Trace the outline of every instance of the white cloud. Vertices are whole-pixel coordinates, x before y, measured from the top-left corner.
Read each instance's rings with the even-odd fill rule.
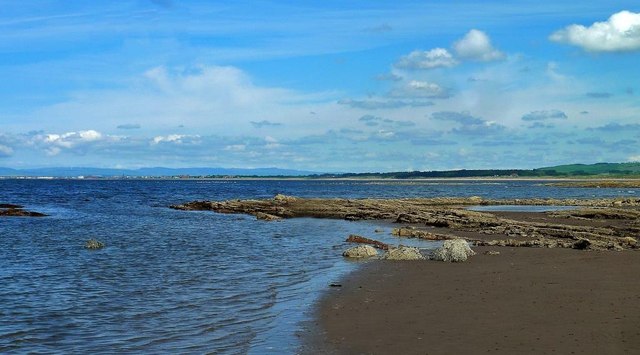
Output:
[[[399,61],[394,65],[399,68],[412,69],[431,69],[441,67],[452,67],[458,64],[458,62],[449,51],[443,48],[435,48],[428,51],[422,51],[416,50],[405,56],[401,57]]]
[[[11,147],[4,145],[0,144],[0,157],[7,157],[12,155],[13,154],[13,150]]]
[[[186,144],[187,143],[198,143],[200,136],[198,135],[171,134],[166,136],[158,136],[154,137],[151,143],[155,145],[162,143]]]
[[[64,150],[74,150],[81,152],[91,145],[105,143],[111,143],[120,141],[123,137],[103,134],[95,130],[84,130],[82,131],[76,131],[59,134],[46,134],[40,133],[29,136],[23,143],[29,146],[34,146],[42,148],[50,157],[58,154]]]
[[[392,91],[389,95],[396,97],[404,97],[427,98],[445,98],[449,97],[449,93],[446,89],[435,83],[424,81],[416,80],[412,80],[403,86]]]
[[[632,156],[628,157],[628,161],[631,162],[640,162],[640,155],[634,155],[636,156]]]
[[[606,22],[596,22],[588,27],[581,25],[573,24],[553,33],[549,38],[553,41],[577,46],[587,51],[596,52],[606,52],[629,51],[640,50],[640,13],[635,13],[627,11],[622,11],[612,15]]]
[[[453,47],[457,55],[462,58],[466,59],[484,61],[490,61],[503,59],[505,57],[503,53],[494,48],[489,37],[483,32],[476,29],[472,29],[461,39],[454,43]]]

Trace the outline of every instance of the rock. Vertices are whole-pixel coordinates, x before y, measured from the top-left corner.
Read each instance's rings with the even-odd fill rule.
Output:
[[[493,250],[489,250],[484,253],[486,255],[500,255],[500,252],[498,251]]]
[[[277,202],[292,202],[296,200],[298,198],[291,196],[289,196],[281,194],[278,194],[274,196],[273,200]]]
[[[389,248],[388,244],[383,243],[379,241],[356,235],[351,235],[347,238],[346,242],[369,244],[373,246],[375,248],[384,250],[388,250]]]
[[[44,217],[48,215],[42,213],[24,210],[20,207],[21,208],[16,208],[0,209],[0,216],[11,217]],[[11,205],[14,206],[18,206],[16,205]]]
[[[624,238],[620,238],[620,242],[631,247],[636,247],[637,245],[637,239],[636,239],[632,237],[622,237]]]
[[[344,251],[342,255],[345,257],[354,258],[366,258],[376,256],[378,255],[378,251],[372,247],[368,245],[361,245],[354,247],[350,248]]]
[[[0,208],[5,209],[20,209],[24,208],[23,206],[14,204],[0,203]]]
[[[589,249],[591,245],[591,241],[587,239],[579,239],[579,240],[573,243],[573,249],[577,249],[582,250]]]
[[[469,201],[473,203],[478,203],[478,204],[482,202],[483,201],[482,197],[476,196],[472,196],[468,198]]]
[[[260,220],[271,221],[278,220],[282,219],[282,218],[278,216],[260,212],[255,213],[256,219]]]
[[[390,260],[424,260],[425,258],[420,252],[418,248],[413,247],[409,247],[400,245],[398,248],[390,249],[383,257],[383,259]]]
[[[455,262],[462,262],[467,260],[469,256],[475,255],[475,252],[471,249],[466,241],[462,239],[455,239],[453,240],[446,240],[443,245],[443,246],[435,250],[431,255],[431,259],[440,261]]]
[[[399,228],[394,228],[391,233],[392,235],[400,237],[416,238],[428,240],[443,240],[456,239],[457,237],[449,235],[443,234],[433,233],[421,230],[418,230],[413,227],[403,227]]]
[[[91,239],[87,241],[86,240],[85,247],[87,249],[94,250],[101,249],[105,247],[105,244],[95,239]]]

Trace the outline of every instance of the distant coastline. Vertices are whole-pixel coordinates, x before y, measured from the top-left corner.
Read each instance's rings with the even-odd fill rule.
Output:
[[[603,179],[611,180],[628,179],[640,179],[640,163],[600,163],[588,165],[580,164],[564,165],[532,169],[468,169],[433,171],[387,172],[343,173],[322,173],[299,170],[272,168],[246,169],[220,168],[145,168],[132,170],[128,169],[76,168],[63,167],[59,168],[21,169],[0,168],[0,178],[67,179],[163,179],[228,180],[233,179],[256,180],[365,180],[404,181],[459,180],[576,180]]]

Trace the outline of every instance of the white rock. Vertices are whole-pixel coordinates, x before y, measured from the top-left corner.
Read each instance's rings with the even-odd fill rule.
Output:
[[[413,247],[409,247],[400,245],[398,248],[391,249],[385,254],[383,258],[389,260],[424,260],[425,258],[420,252],[418,248]]]
[[[461,262],[466,261],[468,257],[476,254],[469,246],[469,245],[465,240],[461,239],[445,240],[443,246],[435,250],[431,255],[431,259],[440,261],[455,262]]]
[[[350,248],[343,252],[343,257],[356,258],[365,258],[379,255],[378,254],[378,251],[374,248],[368,245],[360,245],[355,247]]]

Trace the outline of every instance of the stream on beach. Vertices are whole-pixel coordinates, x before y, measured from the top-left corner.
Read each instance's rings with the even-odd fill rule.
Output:
[[[349,246],[344,241],[349,234],[358,234],[389,243],[435,248],[439,242],[399,239],[390,235],[392,224],[303,218],[271,222],[259,221],[250,216],[172,210],[167,206],[194,200],[210,200],[270,198],[279,193],[302,197],[377,198],[479,196],[487,198],[584,198],[640,196],[640,189],[550,187],[534,181],[341,181],[225,180],[24,180],[0,179],[0,202],[24,205],[26,209],[46,213],[49,218],[0,217],[0,353],[192,352],[203,353],[294,353],[299,346],[305,323],[312,315],[312,307],[329,284],[358,266],[358,262],[344,261],[340,253]],[[84,249],[84,243],[92,238],[105,242],[106,248],[95,251]]]

